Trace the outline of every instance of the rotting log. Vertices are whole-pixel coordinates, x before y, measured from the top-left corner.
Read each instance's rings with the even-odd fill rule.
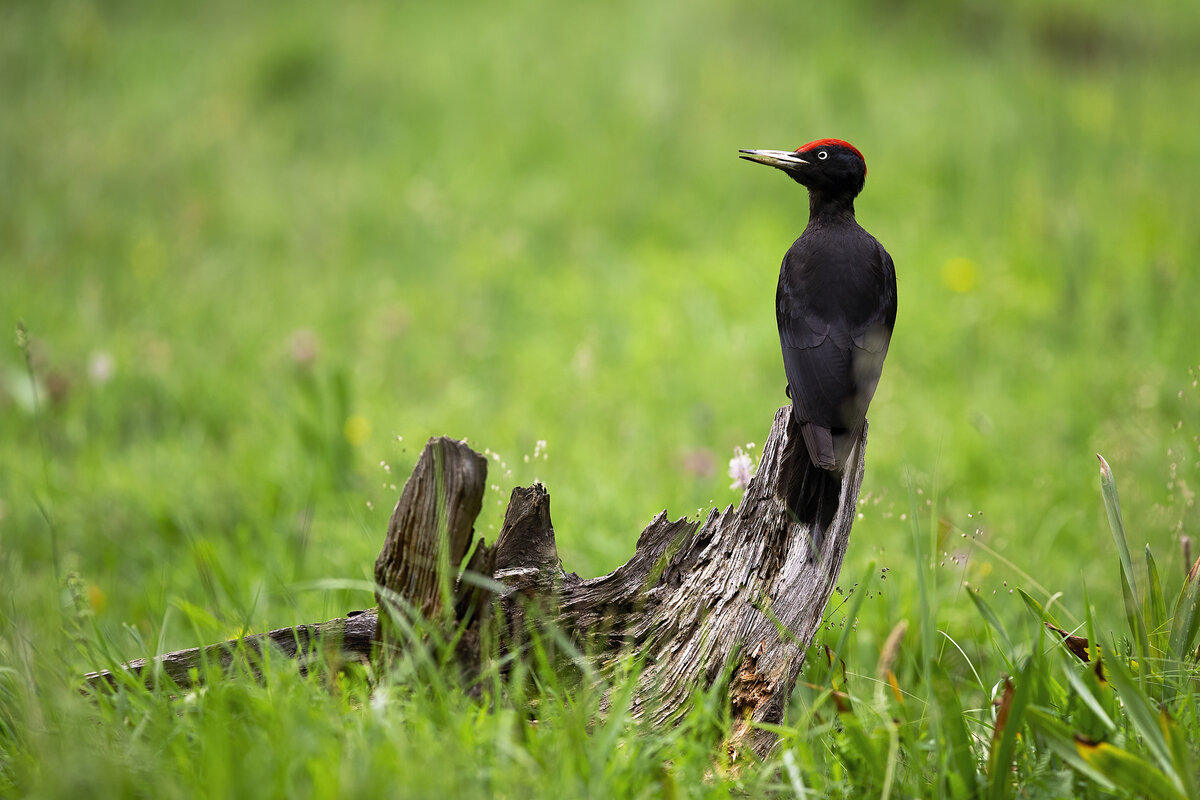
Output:
[[[818,553],[812,553],[810,526],[787,510],[784,459],[789,440],[798,435],[789,407],[778,409],[756,473],[737,508],[712,509],[703,521],[657,515],[641,533],[630,561],[607,575],[585,580],[563,569],[557,553],[547,490],[541,485],[514,488],[495,547],[480,541],[471,549],[486,480],[487,460],[462,442],[444,437],[430,438],[396,506],[376,568],[380,608],[344,618],[161,656],[161,671],[180,684],[189,681],[189,670],[206,657],[228,665],[240,646],[256,653],[268,642],[286,655],[301,657],[319,646],[341,659],[376,660],[404,640],[386,621],[409,615],[460,627],[457,654],[465,671],[479,668],[481,630],[497,598],[509,630],[518,631],[530,603],[602,664],[632,649],[645,658],[633,701],[634,714],[656,725],[670,724],[684,714],[694,690],[725,679],[735,722],[728,744],[733,752],[746,747],[765,757],[776,737],[754,723],[779,723],[840,571],[854,518],[864,465],[866,428],[856,444],[843,477],[837,513]],[[87,676],[92,687],[113,682],[112,675],[102,671]],[[144,673],[145,661],[125,666]]]
[[[154,685],[160,675],[182,688],[203,677],[203,666],[218,666],[227,672],[240,665],[254,669],[254,662],[262,657],[266,648],[270,647],[272,656],[279,655],[297,660],[302,671],[311,657],[318,657],[324,665],[332,661],[369,663],[374,652],[377,633],[377,613],[373,608],[325,622],[280,629],[211,645],[167,653],[154,659],[137,659],[121,666],[122,670],[140,678],[148,685]],[[97,689],[116,686],[118,680],[109,670],[100,670],[84,675],[89,688]]]

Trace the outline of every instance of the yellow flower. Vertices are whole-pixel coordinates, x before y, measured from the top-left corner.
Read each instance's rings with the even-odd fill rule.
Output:
[[[958,293],[967,293],[975,290],[978,280],[978,266],[974,261],[963,257],[954,257],[944,262],[941,275],[943,284],[952,291]]]
[[[105,592],[98,586],[92,584],[87,587],[88,602],[94,613],[98,614],[103,612],[107,606],[107,597]]]
[[[346,421],[344,427],[344,435],[346,439],[351,445],[356,446],[363,444],[368,438],[370,434],[370,424],[364,416],[355,414],[349,417]]]

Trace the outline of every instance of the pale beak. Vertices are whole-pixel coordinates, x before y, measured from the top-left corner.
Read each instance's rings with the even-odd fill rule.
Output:
[[[800,157],[797,153],[790,151],[739,149],[739,158],[787,170],[795,169],[809,163]]]

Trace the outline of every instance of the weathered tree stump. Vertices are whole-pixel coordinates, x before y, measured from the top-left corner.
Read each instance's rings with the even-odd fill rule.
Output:
[[[779,723],[840,571],[854,516],[863,473],[866,432],[860,437],[843,478],[837,515],[826,531],[820,552],[813,553],[809,524],[789,513],[786,503],[787,443],[799,433],[786,406],[777,412],[758,469],[737,509],[712,510],[703,521],[658,515],[640,535],[631,560],[608,575],[585,580],[564,571],[557,554],[548,493],[542,485],[514,488],[499,537],[492,549],[480,540],[465,566],[460,567],[473,542],[473,528],[486,484],[486,459],[461,442],[442,437],[429,440],[393,512],[384,546],[376,564],[377,596],[384,613],[362,612],[347,618],[160,656],[161,671],[179,683],[188,681],[188,669],[205,656],[229,665],[235,652],[258,652],[266,641],[299,658],[321,641],[326,651],[337,646],[341,658],[374,659],[405,642],[387,620],[415,616],[464,628],[456,653],[466,671],[479,669],[481,629],[498,599],[510,634],[503,642],[511,646],[519,637],[526,609],[535,607],[544,619],[586,646],[583,651],[603,664],[632,649],[645,660],[633,700],[633,713],[655,724],[671,724],[685,712],[692,693],[728,676],[728,694],[735,721],[729,745],[766,755],[776,737],[754,723]],[[113,682],[108,672],[87,675],[92,687]],[[143,660],[125,666],[142,674],[147,666]]]
[[[634,700],[634,712],[657,724],[668,723],[684,711],[694,689],[720,679],[725,669],[733,669],[728,691],[736,722],[730,744],[750,746],[762,756],[774,745],[775,736],[752,723],[781,723],[786,704],[839,574],[854,516],[863,470],[865,430],[844,477],[837,514],[816,557],[810,559],[809,526],[790,515],[784,502],[783,459],[789,436],[798,435],[787,407],[778,411],[757,472],[737,509],[712,510],[704,521],[669,520],[664,511],[640,535],[633,558],[609,575],[584,581],[563,572],[557,563],[549,514],[549,498],[541,488],[514,490],[496,548],[495,579],[514,590],[535,591],[556,584],[558,621],[566,631],[580,636],[592,632],[606,636],[610,655],[630,646],[646,657]]]

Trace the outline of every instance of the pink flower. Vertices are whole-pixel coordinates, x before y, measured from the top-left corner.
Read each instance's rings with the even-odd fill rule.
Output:
[[[756,468],[750,456],[740,447],[735,447],[735,453],[729,462],[729,475],[733,480],[729,488],[745,490],[748,486],[755,473]]]

